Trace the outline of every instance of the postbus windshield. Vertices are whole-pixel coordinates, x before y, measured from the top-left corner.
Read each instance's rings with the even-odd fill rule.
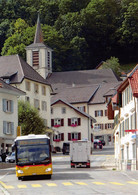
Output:
[[[50,158],[50,146],[47,140],[40,141],[40,140],[25,140],[23,141],[18,141],[16,146],[17,154],[17,164],[30,164],[34,163],[39,164],[43,162],[47,162]]]

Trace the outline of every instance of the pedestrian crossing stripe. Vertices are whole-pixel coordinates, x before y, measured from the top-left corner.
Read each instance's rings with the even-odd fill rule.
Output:
[[[93,184],[100,185],[105,185],[105,183],[99,182],[92,182]]]
[[[132,181],[128,181],[127,183],[138,185],[138,182]]]
[[[69,186],[74,185],[70,182],[65,182],[67,183],[61,183],[66,186]]]
[[[49,187],[57,186],[57,184],[53,183],[48,183],[45,185],[51,186]]]
[[[88,185],[88,184],[81,182],[75,182],[76,184],[83,185]]]
[[[10,185],[7,185],[1,181],[0,180],[0,184],[6,189],[14,189],[14,187]]]
[[[108,182],[115,185],[121,185],[119,186],[124,185],[126,185],[121,183],[115,182]]]
[[[31,184],[33,188],[34,187],[35,188],[42,187],[42,185],[38,184]]]
[[[18,185],[18,188],[27,188],[27,186],[25,185]]]

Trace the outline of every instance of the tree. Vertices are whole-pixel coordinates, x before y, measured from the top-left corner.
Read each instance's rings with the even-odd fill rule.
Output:
[[[22,131],[22,135],[35,134],[44,134],[45,132],[45,128],[44,121],[39,115],[39,114],[38,110],[33,107],[27,102],[21,101],[21,99],[18,103],[18,118],[19,126],[21,126]]]
[[[118,75],[120,75],[120,68],[119,59],[115,57],[110,56],[112,57],[111,58],[106,60],[102,65],[103,70],[104,69],[108,69],[110,68]]]

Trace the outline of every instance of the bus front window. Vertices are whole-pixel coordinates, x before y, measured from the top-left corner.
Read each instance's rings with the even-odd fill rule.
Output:
[[[38,146],[40,145],[35,146],[37,145],[33,146],[35,145],[31,145],[29,146],[18,146],[17,149],[17,162],[22,163],[39,162],[43,161],[47,159],[49,159],[50,155],[49,152],[49,145],[42,145]]]

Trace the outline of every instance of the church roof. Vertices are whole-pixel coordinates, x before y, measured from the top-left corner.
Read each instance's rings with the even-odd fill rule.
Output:
[[[0,78],[6,78],[8,75],[10,78],[10,83],[12,84],[17,83],[21,83],[24,78],[37,82],[45,84],[50,85],[43,77],[28,64],[18,55],[11,55],[9,56],[0,56]]]

